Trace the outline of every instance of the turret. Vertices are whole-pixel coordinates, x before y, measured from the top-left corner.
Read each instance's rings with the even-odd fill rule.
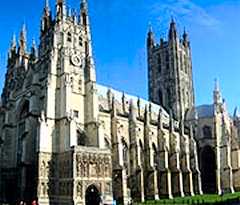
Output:
[[[57,21],[59,21],[64,20],[66,16],[66,11],[65,0],[57,0],[56,7],[56,13],[57,17],[56,15]]]
[[[96,82],[96,77],[95,68],[92,51],[91,33],[90,28],[89,18],[88,13],[88,9],[87,0],[82,0],[80,6],[81,11],[80,16],[80,23],[83,27],[85,31],[87,37],[87,41],[85,44],[85,48],[86,58],[85,62],[86,66],[85,67],[86,81],[91,81]]]
[[[213,101],[214,99],[214,104],[217,105],[223,102],[222,101],[222,100],[220,88],[218,80],[216,78],[215,82],[215,86],[213,94],[213,99],[214,97]]]
[[[52,20],[51,13],[48,0],[45,0],[45,5],[42,18],[41,23],[41,32],[42,34],[46,32],[50,27]]]
[[[169,35],[169,41],[174,40],[178,39],[177,38],[177,31],[176,24],[173,18],[172,19],[170,24]]]
[[[88,24],[89,26],[88,11],[88,7],[87,2],[86,0],[82,0],[80,5],[81,13],[80,19],[81,21],[81,25],[85,26],[85,29],[87,29]]]
[[[238,107],[235,107],[234,111],[233,116],[234,121],[239,120],[240,120],[240,112]]]
[[[34,38],[32,42],[30,57],[29,59],[32,63],[33,62],[36,60],[37,56],[37,49],[36,44]]]
[[[147,45],[148,51],[153,48],[154,48],[155,41],[154,38],[154,34],[152,30],[152,29],[151,25],[149,28],[147,41]]]
[[[12,39],[8,53],[8,64],[14,60],[14,57],[15,59],[17,53],[16,52],[17,46],[16,39],[16,35],[14,34]]]
[[[26,28],[25,24],[24,24],[20,33],[19,43],[18,54],[20,56],[24,56],[26,52],[27,45],[26,32]]]
[[[130,102],[129,113],[129,119],[133,121],[134,122],[138,121],[137,120],[137,114],[133,104],[133,101]]]
[[[189,47],[190,43],[188,35],[185,29],[184,28],[183,39],[183,44],[185,47]]]

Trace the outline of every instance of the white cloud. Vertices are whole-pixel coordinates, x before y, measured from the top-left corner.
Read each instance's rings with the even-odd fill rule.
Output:
[[[158,2],[160,3],[155,3],[151,9],[153,15],[162,15],[158,17],[159,24],[164,22],[167,20],[168,17],[168,21],[171,16],[175,18],[179,21],[189,22],[188,23],[210,28],[215,28],[219,26],[220,25],[220,21],[214,17],[209,14],[205,9],[189,0],[164,0],[164,2],[162,1]],[[164,19],[163,17],[164,15],[165,17]]]

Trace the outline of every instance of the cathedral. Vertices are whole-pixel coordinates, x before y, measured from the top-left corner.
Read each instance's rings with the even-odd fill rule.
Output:
[[[209,105],[195,106],[192,71],[191,46],[187,32],[179,35],[174,20],[171,21],[168,36],[156,41],[153,30],[149,29],[146,41],[148,69],[148,90],[149,101],[132,96],[101,85],[96,82],[96,71],[93,54],[87,0],[81,0],[79,13],[67,12],[65,0],[56,0],[55,16],[53,15],[47,0],[46,1],[41,20],[40,42],[38,46],[33,42],[31,48],[27,48],[27,34],[25,26],[21,30],[19,38],[13,37],[8,53],[7,69],[1,98],[0,113],[0,201],[12,203],[18,200],[30,201],[36,198],[40,205],[81,205],[118,204],[127,205],[135,201],[141,202],[152,199],[172,198],[178,196],[190,196],[209,193],[221,194],[227,192],[232,193],[240,190],[240,115],[237,108],[232,116],[228,112],[217,81],[213,93],[213,102]]]

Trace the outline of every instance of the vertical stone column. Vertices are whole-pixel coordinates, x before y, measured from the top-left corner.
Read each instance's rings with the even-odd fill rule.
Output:
[[[158,153],[159,157],[158,174],[158,187],[160,199],[162,197],[173,198],[172,194],[171,183],[171,173],[169,167],[169,155],[168,153],[170,148],[169,139],[169,135],[165,134],[163,130],[162,113],[160,108],[159,112],[158,123],[158,148],[159,146]]]
[[[220,164],[221,182],[221,187],[222,191],[227,192],[233,193],[234,192],[233,183],[232,165],[231,162],[231,153],[230,140],[228,135],[225,135],[226,130],[223,128],[223,136],[221,140],[221,144],[219,149],[220,151],[220,157],[221,159]],[[224,127],[226,126],[222,126]]]
[[[144,152],[145,158],[144,176],[145,180],[145,194],[147,199],[155,199],[155,198],[158,194],[158,187],[156,186],[157,182],[156,168],[154,164],[154,148],[152,144],[151,138],[150,119],[150,113],[147,107],[145,109],[144,129],[144,136],[145,154]]]
[[[190,195],[192,196],[194,195],[193,186],[192,172],[190,168],[190,153],[189,155],[190,150],[189,145],[190,147],[189,136],[185,135],[184,128],[185,130],[183,121],[181,121],[180,124],[180,138],[181,156],[181,169],[183,177],[183,186],[184,192],[186,195]]]
[[[111,100],[112,106],[111,104],[112,109],[111,116],[111,120],[112,146],[112,152],[113,176],[113,195],[115,200],[116,198],[118,204],[119,203],[124,203],[124,196],[126,195],[126,191],[124,191],[124,186],[125,188],[124,182],[127,182],[123,179],[127,177],[124,175],[123,168],[120,164],[120,161],[122,161],[121,152],[121,144],[119,141],[117,132],[118,128],[118,123],[116,110],[114,97],[112,97],[112,102]]]
[[[196,140],[195,142],[194,137],[193,128],[191,124],[190,127],[190,161],[190,168],[192,172],[193,186],[193,190],[195,194],[199,194],[201,195],[203,194],[202,190],[201,175],[199,168],[198,154]]]
[[[172,184],[172,194],[175,196],[179,196],[183,197],[184,195],[183,188],[183,184],[182,173],[180,167],[180,137],[177,132],[176,134],[174,131],[174,127],[172,115],[170,114],[169,130],[170,142],[170,160],[169,158],[171,174]]]
[[[133,104],[133,102],[131,102],[129,109],[130,109],[129,114],[129,127],[130,147],[130,178],[129,183],[131,191],[131,196],[135,201],[139,201],[143,202],[145,200],[144,185],[144,161],[145,159],[140,157],[144,157],[144,153],[140,153],[144,151],[142,149],[141,151],[139,140],[141,139],[139,135],[138,137],[137,118],[137,113],[136,109]]]

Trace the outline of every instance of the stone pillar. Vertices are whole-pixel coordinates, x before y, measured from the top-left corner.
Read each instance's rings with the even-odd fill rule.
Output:
[[[201,178],[201,174],[199,168],[198,154],[197,150],[197,146],[196,142],[194,138],[193,128],[191,124],[190,129],[190,157],[190,168],[192,172],[193,187],[193,191],[195,194],[199,194],[201,195],[203,194],[202,187]]]
[[[231,151],[230,146],[229,144],[225,144],[227,145],[221,147],[220,152],[221,160],[220,164],[221,162],[220,168],[221,166],[221,187],[222,191],[229,193],[229,192],[232,193],[234,192],[233,185],[233,178],[231,162]]]
[[[158,183],[159,181],[158,186],[159,194],[160,198],[166,198],[164,197],[172,199],[173,198],[172,194],[171,179],[171,173],[169,169],[163,169],[158,171]]]
[[[181,141],[181,169],[183,177],[183,184],[184,192],[186,195],[190,195],[192,196],[194,195],[193,184],[192,173],[190,168],[190,164],[189,145],[189,137],[185,135],[184,136],[184,132],[182,132]]]
[[[240,155],[240,151],[237,145],[232,151],[232,158],[231,156],[232,162],[232,167],[233,179],[233,183],[235,191],[240,191],[240,167],[239,169],[240,165],[240,161],[239,159]]]
[[[184,196],[183,187],[183,182],[182,173],[180,168],[180,164],[179,145],[180,141],[179,140],[179,136],[176,135],[172,133],[170,133],[171,137],[170,136],[171,142],[171,147],[170,162],[169,166],[171,171],[172,192],[173,196],[179,196],[183,197]]]
[[[217,188],[217,192],[220,196],[222,194],[221,181],[221,169],[220,171],[221,167],[220,162],[221,159],[220,154],[220,150],[219,146],[217,146],[216,151],[216,160],[217,158],[216,165],[217,163],[216,176],[217,180],[216,181]]]
[[[159,199],[158,184],[158,178],[157,171],[156,169],[152,169],[145,173],[145,187],[146,199],[158,200]]]
[[[157,158],[157,152],[158,152],[156,144],[151,140],[153,137],[151,133],[152,133],[150,126],[151,112],[151,104],[150,104],[148,109],[146,106],[145,110],[144,127],[144,139],[145,155],[144,153],[145,159],[145,164],[144,169],[145,173],[145,194],[147,199],[158,199],[158,193],[157,178],[157,174],[155,162],[157,163],[158,162]]]

